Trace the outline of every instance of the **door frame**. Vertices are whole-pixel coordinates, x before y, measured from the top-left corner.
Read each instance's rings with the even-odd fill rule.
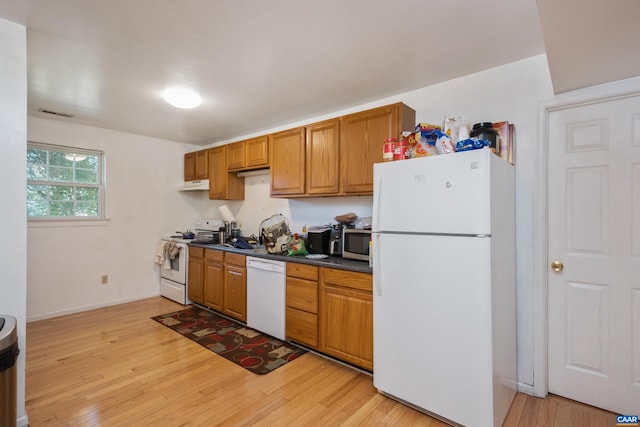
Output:
[[[533,392],[535,396],[543,397],[548,394],[548,255],[548,157],[549,115],[554,112],[576,107],[627,98],[640,95],[640,76],[634,78],[603,84],[558,95],[553,100],[540,103],[538,117],[538,146],[536,152],[536,159],[534,185],[534,240],[533,245],[534,267],[533,271],[534,319]]]

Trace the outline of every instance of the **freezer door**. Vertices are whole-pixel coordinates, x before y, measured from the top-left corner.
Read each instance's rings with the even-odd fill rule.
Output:
[[[490,155],[500,159],[488,150],[476,150],[467,152],[374,164],[373,231],[416,232],[455,234],[490,234]]]
[[[492,361],[490,253],[490,238],[380,234],[374,236],[374,373],[374,385],[382,392],[405,401],[462,425],[493,426],[493,384]]]

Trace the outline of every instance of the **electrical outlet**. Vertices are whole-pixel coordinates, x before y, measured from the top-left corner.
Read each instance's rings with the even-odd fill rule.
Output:
[[[108,284],[108,276],[107,274],[103,274],[101,277],[101,284]]]

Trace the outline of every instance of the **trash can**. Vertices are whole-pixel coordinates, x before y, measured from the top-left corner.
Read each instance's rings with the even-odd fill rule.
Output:
[[[16,362],[19,352],[17,339],[16,318],[12,316],[0,316],[0,427],[15,427],[17,418],[17,381]]]

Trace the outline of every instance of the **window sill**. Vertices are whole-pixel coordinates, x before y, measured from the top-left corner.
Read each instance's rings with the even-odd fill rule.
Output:
[[[110,224],[110,219],[100,218],[67,218],[63,219],[61,218],[57,219],[47,218],[32,218],[27,220],[27,228],[44,228],[67,227],[93,227],[106,226]]]

